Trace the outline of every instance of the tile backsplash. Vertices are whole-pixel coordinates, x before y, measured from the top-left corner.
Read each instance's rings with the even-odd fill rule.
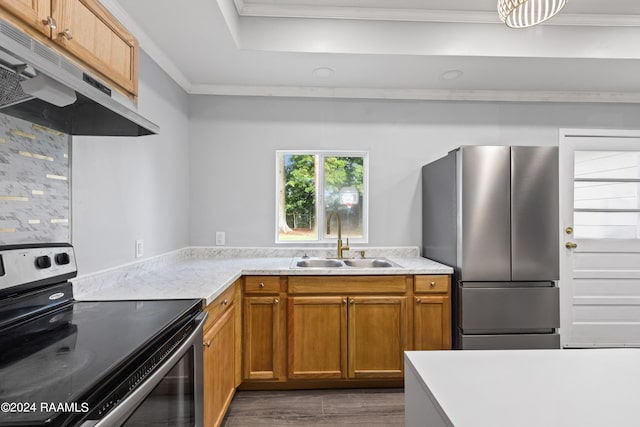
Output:
[[[23,120],[0,114],[0,244],[6,244],[71,242],[70,193],[70,147],[71,137],[66,134],[39,126]]]

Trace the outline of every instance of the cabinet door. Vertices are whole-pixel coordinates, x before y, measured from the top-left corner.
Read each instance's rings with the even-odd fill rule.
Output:
[[[288,329],[288,379],[331,378],[346,378],[347,374],[347,301],[345,297],[289,297],[288,302],[288,311],[287,315]]]
[[[57,21],[58,27],[52,35],[52,39],[78,58],[132,94],[137,95],[137,73],[138,51],[136,39],[119,23],[112,17],[106,9],[95,0],[51,0],[53,17]]]
[[[0,0],[0,7],[4,9],[29,26],[48,37],[51,37],[51,27],[46,23],[47,19],[51,14],[51,0]]]
[[[451,310],[449,297],[445,295],[438,296],[415,296],[414,319],[414,342],[415,350],[436,350],[451,349]]]
[[[281,342],[284,338],[284,331],[280,328],[282,313],[279,297],[244,297],[244,350],[243,354],[244,362],[244,379],[250,380],[257,379],[278,379],[281,374],[282,359]]]
[[[203,359],[204,367],[204,426],[217,426],[221,425],[225,412],[229,405],[235,391],[235,310],[231,307],[222,316],[204,335],[204,355]]]
[[[349,378],[403,378],[403,353],[406,349],[406,331],[407,327],[406,304],[406,297],[349,297],[348,316],[348,350]]]

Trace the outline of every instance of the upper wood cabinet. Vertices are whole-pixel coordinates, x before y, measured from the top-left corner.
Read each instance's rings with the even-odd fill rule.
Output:
[[[138,43],[131,33],[118,22],[97,0],[0,0],[0,8],[10,15],[12,21],[23,29],[30,34],[38,34],[45,37],[44,42],[62,53],[71,55],[85,65],[99,77],[115,85],[128,95],[135,97],[138,91]]]
[[[69,52],[103,74],[129,92],[137,94],[137,75],[138,47],[136,39],[118,22],[114,19],[104,7],[95,0],[52,0],[52,15],[57,23],[57,29],[53,31],[53,40],[62,46]]]
[[[47,20],[51,18],[51,0],[0,0],[0,7],[16,17],[16,18],[47,37],[51,36],[51,21]]]

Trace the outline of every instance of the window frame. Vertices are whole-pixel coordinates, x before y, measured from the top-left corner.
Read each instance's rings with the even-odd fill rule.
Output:
[[[363,157],[363,162],[362,230],[362,238],[353,238],[347,235],[343,234],[342,238],[345,243],[348,237],[350,243],[364,244],[368,244],[369,204],[369,151],[335,150],[276,150],[275,157],[275,222],[275,243],[279,245],[316,246],[336,243],[337,238],[327,238],[325,228],[326,218],[324,206],[324,180],[325,176],[324,165],[324,157]],[[279,240],[279,205],[278,201],[279,193],[279,177],[280,157],[284,155],[308,155],[319,156],[319,163],[321,166],[318,172],[318,180],[320,188],[316,188],[316,218],[318,226],[318,240]]]

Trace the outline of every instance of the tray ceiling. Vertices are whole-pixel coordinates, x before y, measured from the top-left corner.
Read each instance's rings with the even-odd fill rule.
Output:
[[[139,38],[141,46],[190,93],[237,95],[420,99],[465,99],[476,100],[640,102],[640,1],[569,0],[567,7],[548,24],[525,30],[508,29],[498,21],[494,0],[192,0],[187,4],[166,0],[105,0],[105,4]]]

